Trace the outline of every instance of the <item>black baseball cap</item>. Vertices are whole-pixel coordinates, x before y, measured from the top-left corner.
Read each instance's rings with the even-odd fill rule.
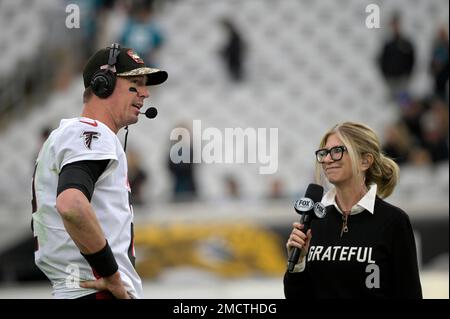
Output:
[[[147,67],[144,62],[134,50],[130,48],[119,48],[119,53],[117,56],[115,65],[115,72],[116,76],[121,77],[143,75],[147,75],[147,80],[146,85],[157,85],[165,82],[168,77],[167,72],[158,69]],[[88,61],[83,70],[83,79],[85,88],[89,87],[93,76],[97,71],[103,68],[107,68],[108,66],[110,51],[110,47],[107,47],[96,52]]]

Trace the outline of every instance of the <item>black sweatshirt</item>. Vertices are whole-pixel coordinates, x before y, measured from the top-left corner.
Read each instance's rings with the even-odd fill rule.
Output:
[[[341,234],[343,215],[332,205],[327,207],[327,216],[323,219],[314,219],[311,225],[312,237],[304,272],[292,273],[286,272],[284,279],[284,291],[287,299],[302,298],[422,298],[422,294],[418,268],[415,243],[411,223],[406,213],[400,209],[384,201],[377,196],[375,202],[373,215],[366,210],[358,214],[350,215],[347,220],[348,232]]]

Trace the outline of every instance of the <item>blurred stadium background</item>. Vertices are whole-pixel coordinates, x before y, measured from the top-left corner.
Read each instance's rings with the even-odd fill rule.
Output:
[[[160,113],[155,120],[142,120],[130,128],[129,150],[141,171],[140,197],[135,198],[136,235],[138,270],[144,279],[145,297],[150,298],[283,298],[282,278],[286,260],[284,244],[296,215],[291,205],[313,179],[314,151],[324,131],[339,121],[353,120],[365,122],[377,131],[386,147],[396,144],[402,152],[400,185],[388,200],[408,211],[415,230],[424,296],[428,298],[448,298],[449,187],[448,136],[448,82],[443,96],[436,100],[430,67],[436,35],[441,26],[448,30],[449,4],[448,0],[221,0],[87,1],[38,0],[2,0],[0,4],[0,193],[0,298],[51,298],[50,285],[34,266],[31,229],[30,183],[34,161],[47,128],[57,128],[60,119],[78,116],[81,110],[83,86],[80,72],[87,57],[97,49],[122,39],[132,17],[153,25],[147,36],[142,29],[126,40],[140,43],[153,36],[158,39],[148,45],[151,62],[169,72],[169,80],[160,88],[154,88],[147,106],[156,105]],[[192,167],[197,193],[173,198],[174,180],[168,166],[171,130],[181,124],[190,126],[193,120],[201,120],[202,128],[278,128],[278,171],[271,175],[259,175],[259,164],[197,164]],[[404,92],[393,99],[376,62],[381,49],[390,34],[389,20],[394,13],[400,14],[403,33],[412,41],[415,51],[415,61],[410,80]],[[235,25],[245,43],[242,77],[228,75],[221,52],[228,37],[222,23],[224,17]],[[372,3],[380,7],[380,28],[366,28],[366,6]],[[80,28],[67,28],[66,21],[71,12],[65,11],[71,3],[80,7]],[[448,32],[446,50],[442,58],[448,62]]]

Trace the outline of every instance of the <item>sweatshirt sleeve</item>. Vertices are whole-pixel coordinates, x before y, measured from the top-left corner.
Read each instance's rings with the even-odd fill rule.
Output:
[[[284,287],[284,294],[287,299],[298,299],[302,298],[307,299],[311,299],[315,297],[313,291],[310,277],[308,271],[308,267],[306,264],[306,270],[299,272],[292,272],[286,271],[283,281]]]
[[[394,290],[393,294],[395,298],[422,299],[422,291],[419,274],[415,240],[412,227],[408,215],[402,211],[397,219],[396,218],[393,237],[393,267],[394,274],[393,278],[394,282]]]

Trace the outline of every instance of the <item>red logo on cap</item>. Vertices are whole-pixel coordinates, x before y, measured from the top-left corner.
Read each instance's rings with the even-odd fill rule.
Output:
[[[128,50],[127,53],[135,62],[140,64],[144,64],[144,61],[140,58],[138,54],[132,50]]]

